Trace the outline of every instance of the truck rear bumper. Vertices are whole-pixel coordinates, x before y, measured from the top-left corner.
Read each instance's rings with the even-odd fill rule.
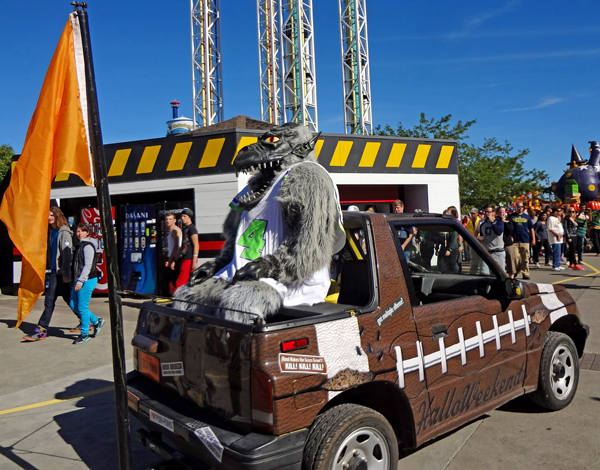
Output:
[[[278,437],[257,433],[242,434],[219,427],[208,419],[204,419],[199,412],[171,397],[166,396],[147,384],[146,379],[133,372],[128,378],[129,411],[149,430],[138,430],[137,437],[141,443],[164,457],[174,459],[191,468],[202,468],[202,464],[221,469],[300,469],[303,449],[308,430],[304,430]]]

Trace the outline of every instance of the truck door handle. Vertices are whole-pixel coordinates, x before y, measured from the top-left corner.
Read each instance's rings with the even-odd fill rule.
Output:
[[[435,325],[431,327],[431,328],[433,335],[433,340],[436,340],[440,338],[444,338],[448,336],[447,327],[444,325]]]

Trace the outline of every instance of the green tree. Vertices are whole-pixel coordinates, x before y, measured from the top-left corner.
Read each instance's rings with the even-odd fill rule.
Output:
[[[1,182],[5,175],[9,171],[12,157],[14,154],[14,150],[10,145],[2,144],[0,147],[0,180]]]
[[[425,118],[425,113],[421,113],[419,123],[411,129],[405,127],[400,122],[395,130],[388,125],[375,127],[375,134],[403,137],[450,139],[457,141],[460,196],[463,213],[471,207],[481,207],[486,204],[495,204],[508,201],[517,196],[537,191],[544,191],[548,174],[543,171],[524,169],[525,158],[530,152],[526,149],[515,152],[507,140],[502,144],[495,138],[485,138],[482,147],[466,141],[470,138],[466,133],[477,121],[459,121],[455,124],[451,124],[452,115],[447,115],[438,120]]]

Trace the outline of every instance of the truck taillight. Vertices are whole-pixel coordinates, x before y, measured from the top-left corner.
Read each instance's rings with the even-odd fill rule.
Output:
[[[251,388],[252,410],[252,419],[253,425],[256,429],[266,433],[273,434],[274,430],[273,423],[273,397],[271,379],[266,373],[260,370],[253,369],[251,372]]]
[[[281,348],[282,352],[288,352],[294,350],[306,348],[308,347],[308,338],[304,337],[306,338],[302,338],[291,340],[285,341],[281,343]]]

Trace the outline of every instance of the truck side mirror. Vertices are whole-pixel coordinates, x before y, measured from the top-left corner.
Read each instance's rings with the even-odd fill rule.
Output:
[[[505,286],[507,295],[510,300],[518,300],[523,299],[525,295],[524,290],[524,286],[522,282],[516,279],[507,278],[505,282]]]

